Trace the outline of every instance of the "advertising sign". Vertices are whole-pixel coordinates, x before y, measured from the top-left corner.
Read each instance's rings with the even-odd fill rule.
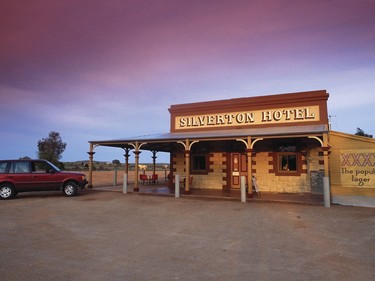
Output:
[[[375,150],[340,150],[340,164],[341,184],[354,187],[371,188],[375,188]]]

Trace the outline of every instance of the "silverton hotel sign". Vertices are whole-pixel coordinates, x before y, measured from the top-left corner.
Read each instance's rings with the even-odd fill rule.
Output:
[[[193,115],[181,116],[175,116],[175,129],[180,130],[198,128],[206,128],[233,127],[268,124],[273,124],[294,123],[312,121],[320,121],[320,112],[318,104],[313,106],[280,108],[272,109],[249,111],[218,113]]]

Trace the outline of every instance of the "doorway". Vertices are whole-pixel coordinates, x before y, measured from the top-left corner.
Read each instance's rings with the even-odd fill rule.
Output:
[[[247,155],[243,154],[237,152],[235,153],[229,153],[228,156],[229,168],[227,171],[227,179],[229,179],[227,183],[229,189],[240,189],[241,181],[241,176],[243,176],[247,177]]]

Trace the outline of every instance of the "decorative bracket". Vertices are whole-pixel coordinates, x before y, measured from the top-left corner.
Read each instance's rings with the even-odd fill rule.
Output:
[[[144,145],[148,143],[144,142],[146,143],[137,144],[139,143],[137,141],[134,145],[134,143],[128,143],[128,145],[132,146],[136,151],[140,151],[138,150]]]
[[[191,142],[188,146],[187,148],[186,142],[185,144],[183,141],[177,141],[177,143],[182,144],[184,146],[185,150],[191,150],[192,145],[199,142],[199,141],[196,140],[196,141]]]
[[[312,139],[316,139],[321,145],[321,147],[324,147],[324,145],[323,141],[319,138],[315,136],[308,136],[308,138]]]
[[[239,141],[244,143],[246,147],[246,149],[253,149],[254,144],[259,141],[263,140],[263,138],[259,138],[255,139],[252,143],[251,140],[252,139],[248,138],[248,141],[247,141],[243,139],[236,139],[236,141]]]

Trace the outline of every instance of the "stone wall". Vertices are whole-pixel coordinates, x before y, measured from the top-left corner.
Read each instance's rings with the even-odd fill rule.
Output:
[[[260,191],[284,193],[302,193],[311,192],[310,175],[310,171],[318,171],[324,169],[320,148],[310,148],[302,159],[303,163],[301,176],[278,176],[271,172],[273,169],[273,161],[276,161],[271,153],[265,152],[256,153],[253,157],[253,173],[256,177],[259,188]],[[226,184],[226,170],[227,166],[225,153],[211,153],[209,157],[209,174],[191,174],[193,181],[191,187],[193,188],[216,189],[222,189]],[[174,172],[175,176],[177,174],[181,177],[185,177],[185,159],[183,153],[177,153],[173,158]]]
[[[276,161],[270,153],[266,152],[256,153],[255,157],[253,157],[253,161],[255,161],[255,165],[253,165],[254,174],[257,179],[258,186],[260,191],[288,193],[300,193],[311,192],[310,175],[310,171],[317,171],[323,169],[323,166],[321,161],[322,157],[319,154],[320,149],[318,148],[308,150],[306,156],[302,156],[303,163],[301,176],[278,176],[271,172],[273,169],[273,161]]]
[[[193,174],[189,175],[194,178],[193,179],[191,187],[193,188],[216,189],[221,189],[226,184],[224,180],[226,173],[226,158],[225,153],[210,153],[209,160],[209,174]],[[178,153],[173,157],[174,167],[174,175],[178,174],[181,177],[185,177],[186,174],[185,169],[185,159],[183,153]]]

